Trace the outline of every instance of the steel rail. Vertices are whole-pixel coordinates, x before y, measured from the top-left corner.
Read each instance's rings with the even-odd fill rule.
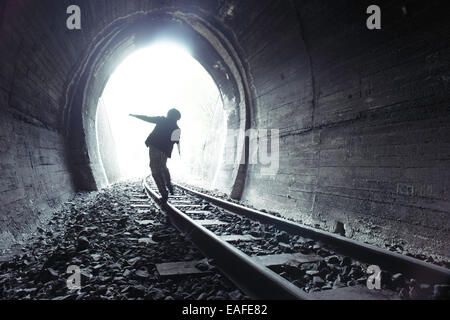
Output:
[[[241,251],[221,239],[213,233],[193,220],[174,206],[169,203],[162,203],[161,198],[150,187],[144,178],[143,185],[144,192],[156,202],[166,213],[174,226],[200,249],[205,256],[213,258],[216,266],[238,287],[251,298],[259,300],[305,300],[309,299],[308,294],[271,270],[257,263]]]
[[[450,283],[450,270],[446,268],[422,261],[418,259],[393,252],[375,246],[360,242],[338,235],[306,226],[253,209],[221,199],[193,190],[190,188],[176,184],[181,189],[204,199],[222,208],[237,214],[245,216],[251,219],[275,225],[280,229],[292,234],[296,234],[305,237],[321,241],[333,246],[339,253],[350,256],[370,264],[378,265],[382,270],[386,270],[394,272],[400,272],[407,276],[423,281],[434,283]]]

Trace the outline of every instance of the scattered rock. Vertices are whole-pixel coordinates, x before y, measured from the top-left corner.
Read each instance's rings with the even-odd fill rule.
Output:
[[[77,251],[82,251],[88,249],[90,247],[90,243],[88,239],[84,236],[82,236],[78,239],[77,244]]]
[[[342,259],[341,264],[341,266],[350,266],[352,263],[352,259],[350,257],[346,256]]]
[[[250,231],[249,234],[254,237],[259,238],[261,237],[261,232],[255,231]]]
[[[317,254],[323,257],[325,257],[329,255],[329,251],[328,251],[324,249],[319,249],[321,250],[318,250]]]
[[[44,270],[39,274],[39,279],[43,282],[48,282],[54,279],[57,279],[58,277],[58,272],[51,268],[48,268]]]
[[[323,288],[320,289],[325,290],[329,290],[333,289],[333,288],[332,284],[327,284],[321,287]]]
[[[241,300],[243,296],[242,297],[242,293],[238,290],[234,290],[236,291],[233,291],[228,294],[232,300]]]
[[[347,275],[349,274],[351,270],[350,266],[345,266],[342,270],[342,275]]]
[[[207,263],[201,262],[195,265],[195,267],[201,271],[205,271],[209,270],[209,265]]]
[[[307,270],[306,273],[307,275],[314,276],[318,275],[320,272],[317,270]]]
[[[205,293],[201,293],[197,298],[197,300],[203,300],[207,298],[207,294]]]
[[[137,285],[129,287],[128,294],[129,292],[129,296],[135,298],[144,296],[146,289],[146,287],[142,285]]]
[[[158,242],[167,241],[170,237],[170,235],[162,233],[156,233],[152,235],[152,240]]]
[[[131,271],[127,269],[123,272],[123,277],[125,277],[125,278],[129,276],[131,273]]]
[[[99,254],[92,254],[91,256],[94,261],[99,261],[101,257],[101,255]]]
[[[331,255],[333,256],[330,256],[325,259],[327,263],[331,264],[336,265],[340,263],[339,257],[335,255]]]
[[[347,286],[350,286],[348,287],[353,286],[354,286],[358,283],[355,282],[357,281],[351,280],[347,282]]]
[[[316,287],[320,287],[324,285],[325,283],[325,282],[322,278],[318,276],[314,276],[313,279],[313,283]]]
[[[276,238],[278,242],[289,243],[290,241],[289,235],[285,232],[283,231],[276,235]]]
[[[362,269],[352,267],[349,273],[348,272],[348,276],[354,278],[352,279],[357,279],[364,275],[364,273],[360,270]]]
[[[63,296],[59,296],[52,299],[53,300],[57,301],[68,300],[72,298],[74,298],[77,296],[75,295],[67,295]]]
[[[325,280],[330,281],[334,281],[332,280],[336,277],[332,274],[330,273],[326,275]]]
[[[134,266],[135,264],[141,260],[141,258],[139,257],[134,257],[134,258],[127,260],[127,261],[130,266]]]
[[[140,225],[146,226],[147,225],[152,224],[155,222],[152,220],[136,220],[136,222]]]
[[[341,281],[341,280],[339,276],[338,277],[334,282],[333,284],[333,288],[341,288],[347,286],[342,282]]]
[[[153,238],[140,238],[139,240],[138,238],[138,243],[151,244],[156,244],[156,242],[151,239]]]
[[[359,284],[365,284],[367,283],[367,279],[369,278],[366,277],[361,277],[359,278],[355,281]]]
[[[140,269],[135,272],[136,276],[140,277],[138,278],[143,278],[145,279],[149,277],[149,274],[147,268],[144,267]]]

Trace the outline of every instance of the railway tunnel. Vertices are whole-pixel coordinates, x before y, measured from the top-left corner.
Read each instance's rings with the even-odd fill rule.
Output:
[[[55,1],[7,0],[0,3],[0,103],[2,110],[0,125],[1,166],[0,171],[0,238],[5,252],[18,242],[23,243],[40,226],[48,221],[58,206],[67,202],[78,192],[95,192],[122,178],[114,155],[116,151],[99,102],[110,77],[127,57],[163,38],[189,48],[190,54],[210,76],[219,93],[225,126],[222,133],[220,124],[202,123],[206,131],[218,127],[212,134],[224,134],[224,145],[218,149],[216,140],[205,134],[202,160],[196,163],[197,168],[212,168],[200,182],[178,181],[184,184],[222,193],[232,199],[311,227],[383,248],[387,245],[402,247],[401,251],[445,261],[450,258],[449,203],[449,73],[450,25],[441,1],[377,1],[382,10],[381,29],[370,30],[367,25],[369,1],[260,1],[209,0],[177,1]],[[66,10],[73,4],[80,9],[80,29],[70,29],[66,24],[71,14]]]

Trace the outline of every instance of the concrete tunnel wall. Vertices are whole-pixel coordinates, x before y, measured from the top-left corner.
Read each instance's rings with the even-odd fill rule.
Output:
[[[449,134],[450,24],[442,8],[446,1],[376,1],[382,9],[382,30],[370,31],[366,27],[368,1],[267,0],[167,1],[51,1],[13,0],[0,3],[0,109],[0,158],[0,240],[4,243],[13,238],[20,238],[48,216],[49,209],[66,200],[78,189],[93,190],[105,183],[99,173],[99,155],[95,151],[95,107],[110,74],[127,53],[149,41],[160,30],[170,29],[175,36],[194,44],[194,55],[216,81],[229,114],[228,128],[280,129],[280,159],[278,172],[273,175],[261,175],[259,164],[238,165],[244,147],[243,140],[226,150],[226,154],[237,151],[237,162],[224,166],[219,177],[220,189],[261,208],[278,211],[287,217],[333,231],[337,222],[343,222],[347,236],[382,246],[394,242],[415,253],[426,252],[449,258],[450,249],[449,212]],[[82,11],[82,31],[70,31],[65,27],[66,9],[71,4],[78,4]]]

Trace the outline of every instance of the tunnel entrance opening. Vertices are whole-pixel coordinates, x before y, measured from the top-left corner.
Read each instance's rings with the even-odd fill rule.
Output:
[[[143,142],[155,125],[129,117],[129,113],[151,116],[165,116],[170,108],[177,108],[183,116],[178,124],[181,129],[181,158],[175,147],[168,166],[174,180],[186,182],[207,188],[214,188],[220,164],[220,156],[223,152],[226,132],[226,117],[220,92],[211,76],[196,59],[192,57],[188,49],[175,42],[160,40],[127,56],[110,77],[98,102],[96,118],[97,144],[106,180],[110,183],[132,178],[144,177],[149,174],[149,163],[148,150]]]
[[[183,162],[192,165],[190,172],[194,172],[196,177],[201,176],[198,171],[208,173],[202,180],[210,183],[204,187],[216,186],[215,189],[228,194],[235,199],[241,199],[247,175],[248,142],[241,134],[236,138],[233,132],[246,132],[252,125],[253,101],[250,97],[250,90],[247,74],[247,66],[241,59],[241,51],[223,25],[213,24],[194,8],[181,10],[171,9],[158,11],[139,12],[119,18],[98,33],[75,69],[67,85],[64,115],[66,142],[70,169],[75,189],[87,191],[97,190],[112,182],[120,180],[123,176],[114,151],[108,144],[113,145],[112,128],[102,110],[106,108],[104,99],[100,99],[112,75],[123,61],[131,54],[165,39],[188,48],[192,58],[208,73],[215,84],[219,93],[218,104],[222,104],[226,126],[223,152],[202,152],[202,157],[197,164],[193,160],[188,161],[183,153]],[[200,142],[221,147],[221,143],[214,138],[210,141],[206,137],[216,136],[203,131]],[[148,126],[143,137],[139,137],[141,142],[153,128]],[[220,163],[219,170],[213,169],[211,163]],[[189,138],[182,131],[182,144]],[[155,115],[147,109],[142,114]],[[149,174],[148,161],[144,165]],[[221,127],[208,124],[210,128]],[[190,122],[184,116],[183,121]],[[194,129],[203,127],[199,125]],[[197,118],[192,123],[198,122]]]

